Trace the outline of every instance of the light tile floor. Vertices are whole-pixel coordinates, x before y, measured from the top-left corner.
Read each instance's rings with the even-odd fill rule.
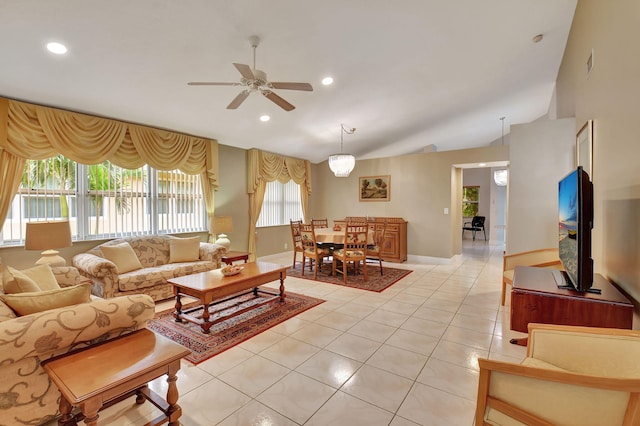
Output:
[[[184,361],[179,374],[178,385],[183,415],[180,420],[184,426],[235,425],[426,425],[473,425],[478,376],[477,358],[482,357],[518,362],[525,356],[525,348],[509,344],[508,339],[524,335],[509,330],[509,310],[499,305],[503,246],[481,241],[464,240],[463,255],[449,264],[405,263],[388,266],[411,269],[412,273],[383,292],[375,293],[291,277],[286,280],[286,290],[325,299],[326,302],[196,366]],[[149,403],[137,407],[131,398],[100,413],[100,425],[142,425],[159,414]],[[263,260],[285,264],[291,263],[291,253],[286,253]],[[161,395],[166,394],[166,381],[160,378],[149,385]],[[172,301],[158,304],[158,310],[170,308]]]

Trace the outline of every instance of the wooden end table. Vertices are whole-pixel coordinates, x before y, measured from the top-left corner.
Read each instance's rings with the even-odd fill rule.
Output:
[[[277,299],[282,303],[286,299],[284,283],[287,267],[277,264],[257,261],[245,264],[239,274],[231,276],[224,276],[219,269],[169,279],[168,282],[172,284],[176,299],[174,317],[177,322],[188,321],[200,325],[204,334],[208,334],[211,327],[215,324],[231,317],[236,316]],[[273,296],[261,302],[236,311],[230,315],[220,317],[213,321],[210,320],[213,308],[218,304],[252,292],[256,298],[259,292]],[[182,295],[192,297],[199,300],[199,305],[183,310],[181,299]],[[259,286],[276,280],[280,280],[279,293],[276,293],[257,288]],[[196,316],[191,313],[202,310],[202,314]]]
[[[249,253],[247,252],[235,251],[230,251],[228,252],[222,256],[221,260],[227,265],[231,265],[235,261],[243,260],[245,264],[246,263],[248,262]]]
[[[100,409],[114,404],[136,394],[136,403],[140,404],[148,400],[164,413],[147,425],[159,425],[167,422],[171,426],[179,426],[178,418],[183,414],[181,408],[177,403],[178,395],[176,374],[180,367],[180,360],[190,354],[189,350],[146,328],[133,333],[69,354],[64,355],[45,361],[42,366],[60,391],[61,395],[59,406],[61,416],[58,421],[59,426],[74,425],[83,418],[86,425],[96,426]],[[147,383],[165,374],[167,375],[168,388],[166,401],[149,389]],[[71,414],[73,406],[79,406],[82,413],[75,416]]]

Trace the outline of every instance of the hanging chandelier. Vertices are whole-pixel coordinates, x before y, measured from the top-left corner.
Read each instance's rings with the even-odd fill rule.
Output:
[[[328,163],[331,170],[336,177],[348,177],[355,166],[355,158],[352,154],[343,154],[343,139],[344,133],[351,134],[355,132],[356,128],[345,128],[343,123],[341,125],[341,145],[340,154],[334,154],[329,156]]]

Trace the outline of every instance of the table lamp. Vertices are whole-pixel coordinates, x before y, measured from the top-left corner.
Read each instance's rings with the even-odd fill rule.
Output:
[[[25,250],[44,250],[41,257],[35,264],[48,264],[52,266],[64,266],[66,263],[65,259],[61,257],[56,249],[72,246],[70,226],[68,221],[58,221],[54,222],[26,222]]]
[[[226,234],[233,232],[233,221],[231,216],[218,216],[213,218],[212,232],[217,234],[217,238],[214,243],[221,245],[229,249],[231,243]]]

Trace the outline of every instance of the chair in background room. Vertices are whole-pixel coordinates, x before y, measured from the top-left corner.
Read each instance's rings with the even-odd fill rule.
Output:
[[[368,278],[366,264],[368,227],[366,223],[362,224],[360,223],[348,222],[345,229],[344,247],[333,251],[332,274],[340,273],[343,274],[345,285],[347,282],[347,265],[351,262],[354,266],[354,274],[356,274],[359,268],[360,260],[363,264],[363,271],[365,282]],[[342,262],[342,270],[337,269],[337,261]]]
[[[376,222],[369,225],[374,228],[374,245],[367,245],[367,259],[377,259],[379,263],[380,269],[380,275],[383,276],[382,261],[381,252],[385,237],[387,226],[386,220],[382,224],[382,226],[377,226]]]
[[[326,218],[322,219],[312,219],[312,221],[311,222],[313,226],[317,228],[329,228],[328,219]]]
[[[296,259],[297,257],[297,253],[302,253],[304,249],[303,248],[301,236],[300,231],[300,227],[302,223],[302,220],[295,221],[290,219],[290,223],[293,245],[293,261],[292,268],[295,268]],[[304,256],[302,260],[303,266],[304,270]]]
[[[303,257],[302,274],[304,277],[304,271],[306,263],[306,259],[310,258],[310,269],[314,271],[314,279],[316,279],[318,270],[323,266],[323,258],[331,256],[329,250],[319,247],[316,242],[314,227],[312,224],[301,224],[300,229],[301,239],[303,247],[303,251],[302,253]],[[313,261],[316,261],[316,266],[313,270]]]
[[[501,305],[505,306],[506,292],[506,287],[513,284],[514,270],[516,266],[529,266],[558,269],[562,270],[563,266],[559,258],[559,248],[545,248],[525,252],[515,253],[503,256],[503,275],[501,297]]]
[[[528,328],[529,334],[526,358],[519,364],[478,358],[480,370],[475,421],[475,425],[584,425],[639,425],[640,421],[640,331],[619,329],[569,326],[531,323]]]
[[[486,241],[486,233],[484,225],[485,220],[485,216],[474,216],[471,222],[464,222],[464,225],[462,229],[462,236],[464,239],[464,231],[467,230],[472,231],[472,237],[475,241],[476,232],[481,231],[483,232],[485,241]]]

